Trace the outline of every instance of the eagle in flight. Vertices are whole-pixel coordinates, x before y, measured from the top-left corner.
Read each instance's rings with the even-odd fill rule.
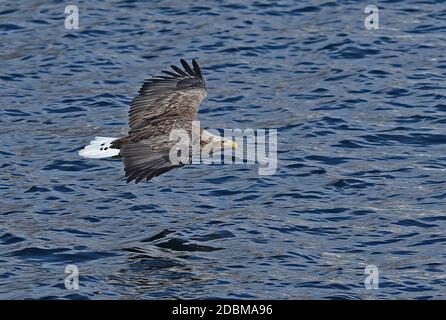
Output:
[[[103,158],[114,157],[121,158],[124,164],[125,176],[128,182],[134,181],[138,183],[143,180],[149,180],[173,169],[192,162],[192,152],[185,161],[177,162],[172,162],[170,155],[172,150],[178,146],[178,140],[172,139],[171,132],[179,129],[191,135],[194,129],[193,122],[198,120],[198,107],[207,95],[207,87],[199,66],[196,61],[192,59],[192,67],[185,60],[180,59],[183,69],[171,64],[172,71],[162,71],[165,75],[155,76],[145,81],[140,89],[138,94],[131,102],[129,113],[129,130],[127,136],[120,138],[97,137],[88,145],[79,151],[79,155],[86,158]],[[224,139],[198,127],[199,147],[201,151],[206,146],[211,148],[211,153],[228,149],[235,149],[238,145],[232,141]]]

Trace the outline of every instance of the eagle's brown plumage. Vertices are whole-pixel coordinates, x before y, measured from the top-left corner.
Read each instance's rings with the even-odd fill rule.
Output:
[[[180,60],[183,69],[173,65],[171,67],[173,71],[163,71],[164,75],[154,77],[145,81],[136,97],[132,100],[129,113],[129,131],[127,136],[116,140],[112,142],[111,148],[120,149],[119,156],[123,158],[127,182],[135,181],[137,183],[143,180],[148,180],[181,165],[169,162],[169,152],[175,142],[169,140],[169,133],[175,129],[184,129],[190,133],[192,129],[192,121],[197,120],[198,106],[207,95],[206,84],[200,69],[196,61],[192,59],[192,67],[184,59]]]
[[[232,141],[223,139],[200,128],[193,122],[197,120],[198,107],[207,95],[206,84],[200,69],[196,61],[192,59],[192,67],[185,60],[181,59],[182,68],[171,65],[172,71],[163,71],[164,75],[154,77],[145,81],[138,94],[131,102],[129,114],[129,128],[128,135],[122,138],[97,137],[81,150],[78,152],[81,157],[100,159],[98,158],[118,157],[123,160],[127,182],[149,180],[177,167],[190,163],[194,156],[198,156],[197,151],[206,155],[221,151],[227,148],[235,149],[238,145]],[[199,141],[199,147],[194,147]],[[178,137],[178,131],[182,131]],[[183,134],[189,135],[185,138]],[[170,155],[173,155],[172,162]]]

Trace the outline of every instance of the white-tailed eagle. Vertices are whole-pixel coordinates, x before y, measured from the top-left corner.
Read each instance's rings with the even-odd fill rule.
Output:
[[[135,181],[137,183],[143,180],[147,181],[166,172],[191,162],[192,152],[186,162],[177,163],[171,161],[169,155],[178,141],[171,140],[171,132],[181,129],[191,135],[193,128],[192,122],[197,121],[198,107],[207,95],[206,84],[199,66],[196,61],[192,59],[192,67],[185,60],[180,59],[183,69],[172,65],[172,71],[161,71],[166,75],[156,76],[146,80],[140,89],[138,94],[131,102],[129,113],[129,130],[127,136],[120,138],[97,137],[78,153],[79,155],[88,158],[98,158],[117,157],[122,158],[127,182]],[[236,148],[236,143],[211,134],[205,130],[199,128],[200,149],[207,145],[211,145],[214,151],[232,148]]]

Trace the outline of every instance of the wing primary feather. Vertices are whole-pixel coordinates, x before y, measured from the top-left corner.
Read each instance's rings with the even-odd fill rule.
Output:
[[[182,76],[188,76],[185,72],[176,66],[175,65],[171,65],[171,68],[176,72]]]
[[[194,58],[192,61],[192,66],[193,64],[194,71],[197,77],[199,77],[201,79],[203,78],[202,75],[200,68],[198,64]]]
[[[154,76],[152,80],[168,80],[173,78],[170,76],[163,76],[159,75],[161,76]]]
[[[173,77],[178,77],[178,74],[174,73],[175,72],[165,71],[160,71],[163,73],[169,75]]]
[[[185,70],[190,76],[194,77],[195,75],[194,71],[191,68],[187,62],[183,59],[181,59],[180,62]]]

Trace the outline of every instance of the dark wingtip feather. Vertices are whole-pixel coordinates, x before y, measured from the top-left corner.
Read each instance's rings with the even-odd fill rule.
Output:
[[[163,73],[168,75],[172,77],[178,77],[178,74],[175,73],[170,71],[160,71]]]
[[[176,66],[175,65],[171,65],[171,68],[177,73],[182,76],[187,76],[187,74],[182,70]]]
[[[187,73],[191,76],[196,76],[196,75],[189,65],[184,59],[180,59],[180,62]]]
[[[196,76],[202,79],[203,78],[202,75],[201,70],[198,64],[194,58],[192,61],[192,63]]]
[[[146,178],[142,175],[138,176],[135,180],[135,184],[136,184],[143,180],[144,179]]]

